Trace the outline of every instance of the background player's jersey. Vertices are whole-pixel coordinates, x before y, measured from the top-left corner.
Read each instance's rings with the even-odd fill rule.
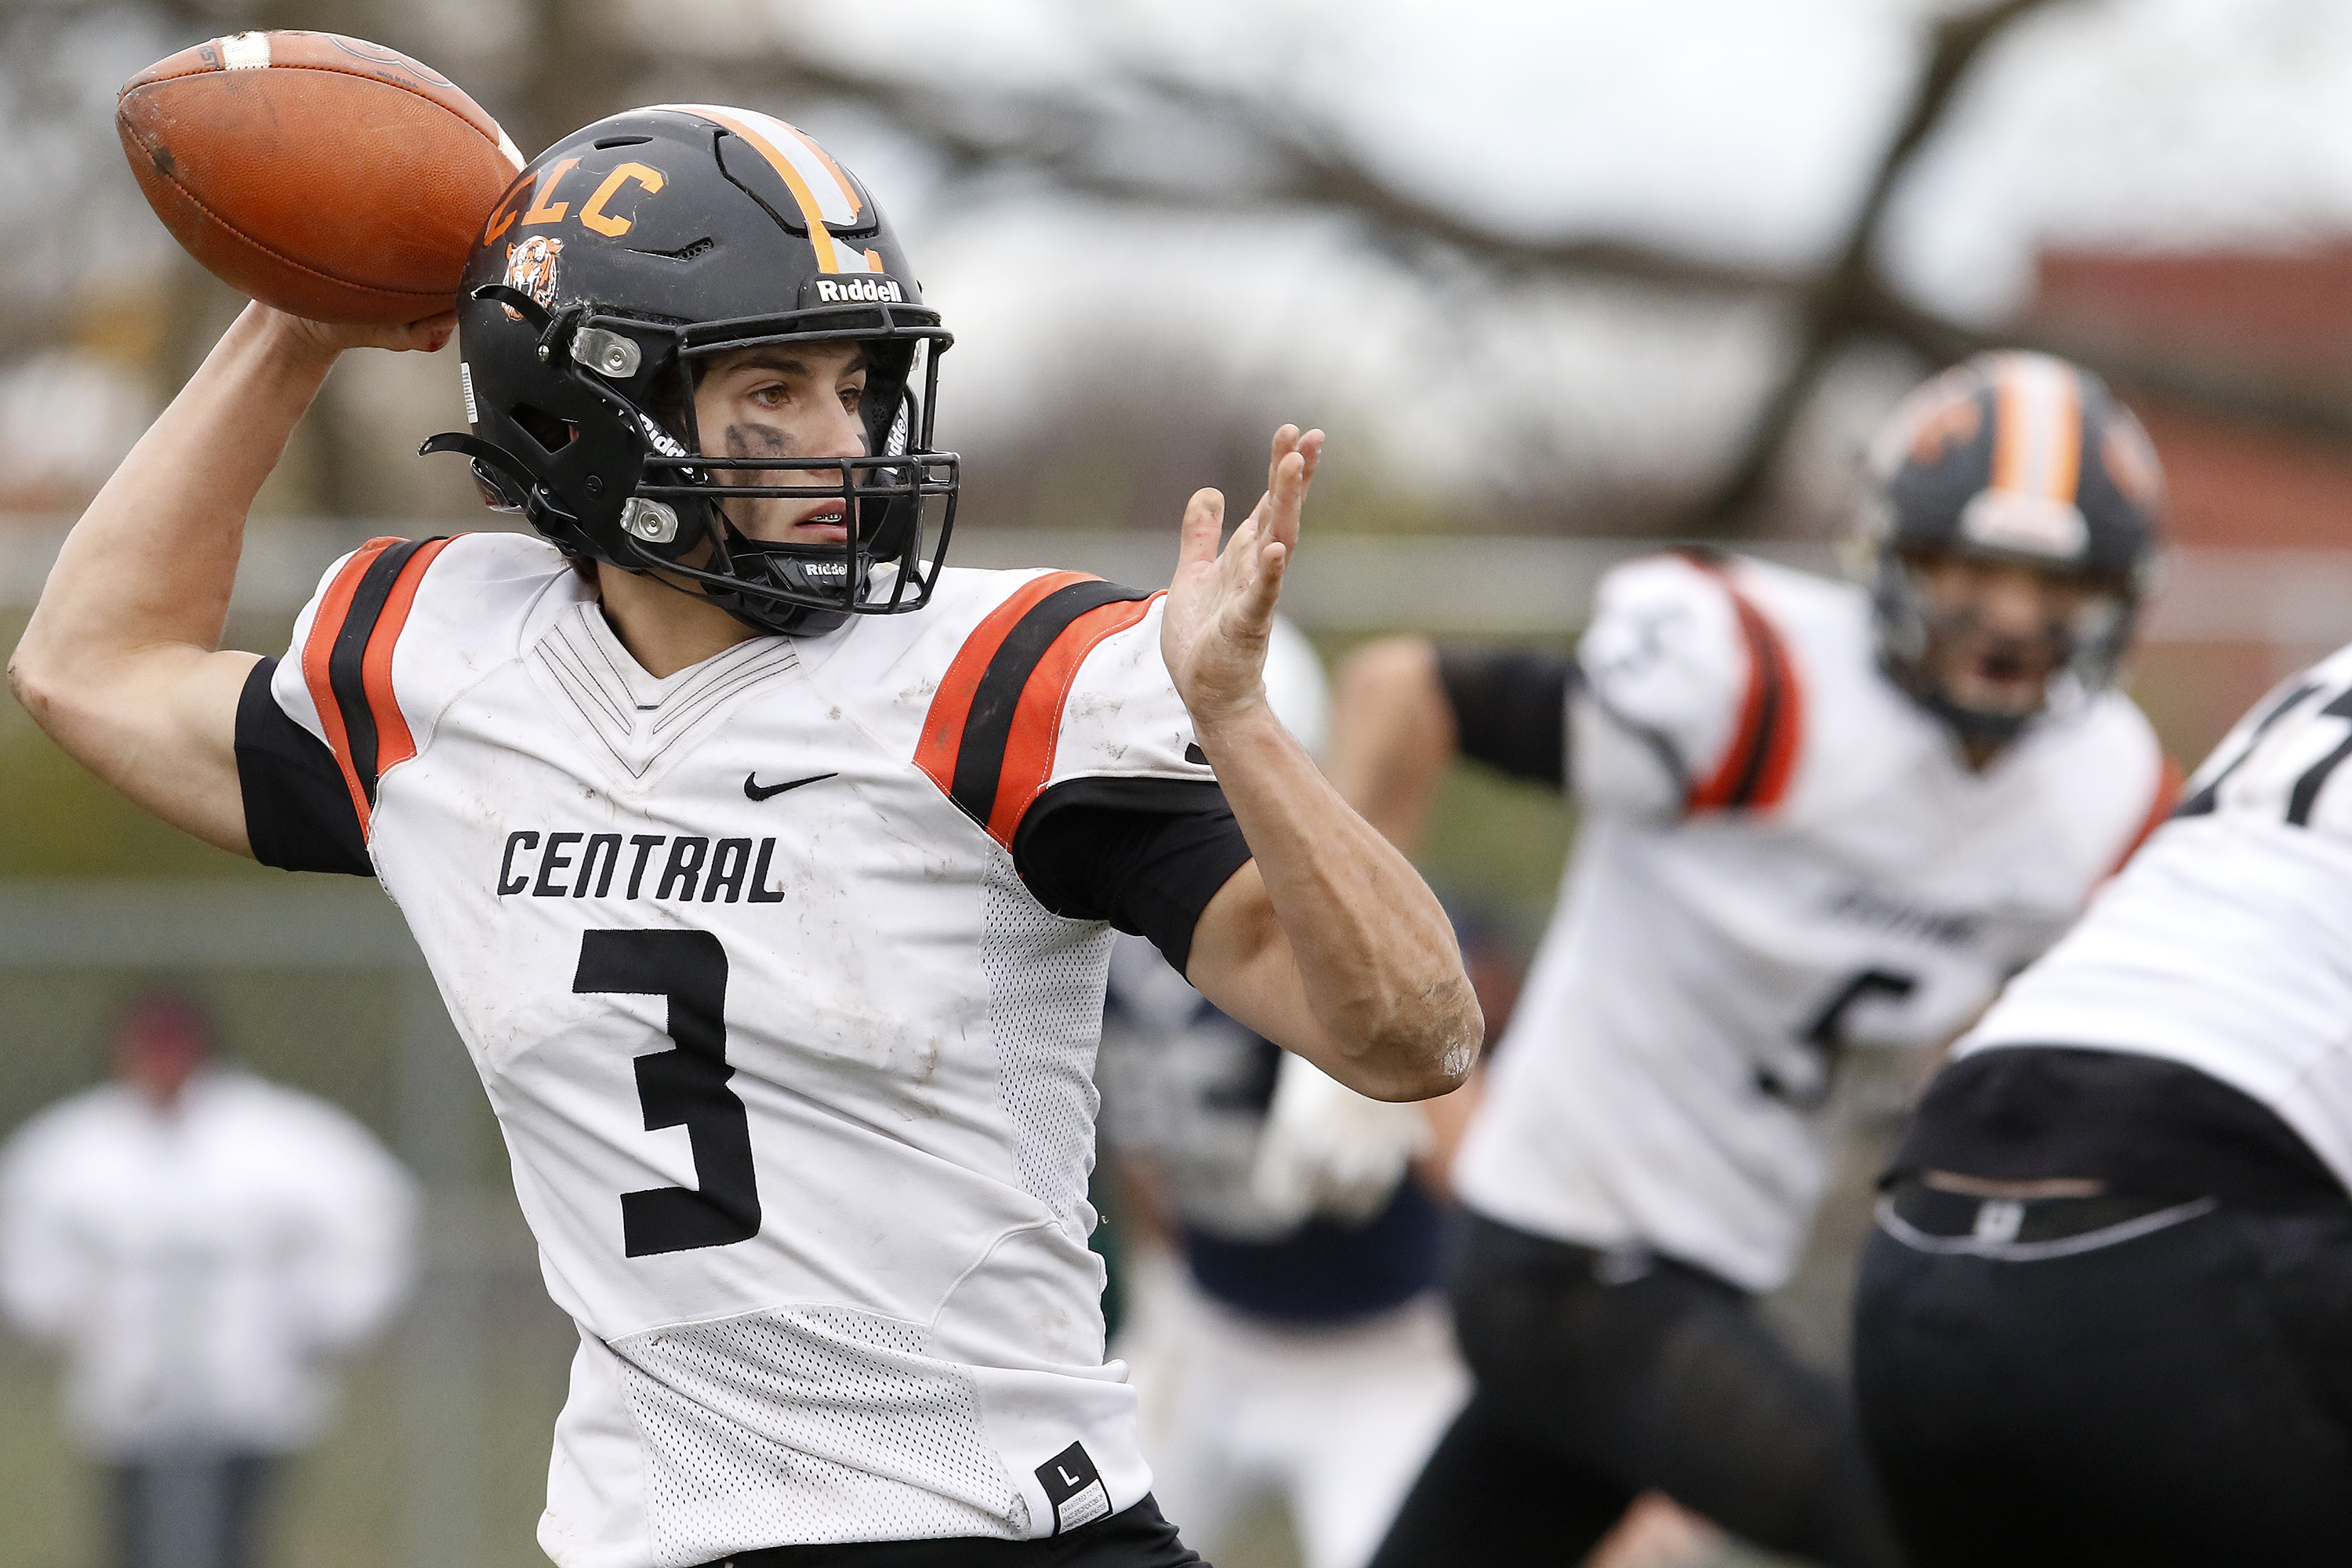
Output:
[[[1433,1288],[1439,1281],[1442,1216],[1435,1202],[1405,1164],[1408,1142],[1395,1142],[1396,1169],[1384,1184],[1369,1187],[1349,1214],[1331,1215],[1305,1192],[1267,1194],[1260,1173],[1284,1058],[1279,1047],[1219,1011],[1141,938],[1121,937],[1114,948],[1097,1080],[1104,1093],[1102,1140],[1107,1153],[1137,1157],[1146,1165],[1176,1231],[1171,1239],[1197,1287],[1213,1300],[1256,1317],[1306,1327],[1346,1323],[1393,1309]]]
[[[2068,690],[1981,774],[1967,768],[1948,731],[1879,672],[1868,600],[1861,589],[1758,563],[1675,555],[1634,562],[1606,578],[1570,683],[1569,769],[1583,820],[1559,910],[1542,943],[1455,1173],[1469,1205],[1526,1230],[1593,1247],[1642,1246],[1702,1266],[1749,1290],[1773,1288],[1791,1270],[1828,1172],[1826,1107],[1837,1056],[1851,1046],[1929,1047],[1964,1028],[2009,975],[2053,942],[2128,851],[2168,790],[2151,729],[2126,698]]]
[[[1044,1537],[1137,1502],[1149,1487],[1120,1367],[1103,1363],[1100,1264],[1087,1248],[1096,1048],[1109,928],[1048,913],[1017,875],[1010,848],[1027,805],[1053,784],[1082,777],[1207,781],[1159,649],[1159,600],[1066,574],[947,572],[923,614],[863,618],[824,638],[756,637],[661,680],[631,659],[573,570],[540,541],[488,533],[417,545],[379,541],[332,572],[271,682],[276,703],[334,751],[379,877],[404,910],[490,1095],[551,1292],[583,1332],[557,1438],[541,1543],[563,1568],[694,1564],[774,1543],[957,1536]]]
[[[2089,1047],[2162,1058],[2200,1070],[2268,1105],[2348,1184],[2352,1186],[2352,775],[2340,773],[2352,750],[2352,647],[2288,680],[2238,725],[2190,781],[2188,798],[2063,942],[2014,984],[1959,1047],[1963,1055],[2005,1046]]]

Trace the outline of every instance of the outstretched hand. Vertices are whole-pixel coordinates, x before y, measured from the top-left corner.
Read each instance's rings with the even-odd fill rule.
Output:
[[[1324,432],[1285,425],[1273,437],[1267,490],[1220,553],[1225,506],[1221,491],[1203,488],[1190,499],[1181,526],[1180,556],[1163,618],[1161,652],[1177,689],[1198,726],[1205,728],[1244,715],[1266,700],[1262,677],[1272,620],[1285,573],[1297,542],[1304,500],[1325,443]]]

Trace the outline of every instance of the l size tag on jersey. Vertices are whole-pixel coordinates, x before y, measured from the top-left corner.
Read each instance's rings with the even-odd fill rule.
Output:
[[[1108,1515],[1111,1510],[1108,1492],[1091,1458],[1080,1443],[1075,1442],[1034,1472],[1055,1510],[1055,1535],[1078,1529]]]

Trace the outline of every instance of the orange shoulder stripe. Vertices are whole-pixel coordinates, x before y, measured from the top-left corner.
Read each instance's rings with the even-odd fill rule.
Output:
[[[301,666],[323,732],[342,773],[363,835],[368,831],[383,773],[416,754],[414,741],[393,687],[391,663],[425,571],[450,542],[446,538],[413,542],[386,538],[371,541],[355,552],[331,582],[305,640]]]
[[[956,765],[974,698],[991,662],[1020,619],[1050,594],[1071,584],[1091,580],[1087,574],[1056,571],[1025,584],[984,618],[961,647],[931,700],[915,756],[916,764],[945,793],[952,795]]]
[[[1142,599],[1104,604],[1076,617],[1057,637],[1024,684],[1013,716],[993,805],[986,827],[992,837],[1010,848],[1022,819],[1051,777],[1063,715],[1069,691],[1086,658],[1105,639],[1142,621],[1160,593]]]
[[[393,767],[415,756],[416,747],[392,685],[393,655],[427,569],[452,541],[443,538],[425,542],[403,565],[369,639],[362,664],[363,689],[376,725],[378,746],[375,772],[378,780]]]
[[[967,816],[1009,849],[1025,813],[1050,778],[1067,692],[1088,653],[1105,638],[1139,621],[1159,595],[1122,587],[1080,573],[1054,573],[1027,583],[989,616],[961,647],[930,705],[916,753],[916,763]]]
[[[1727,809],[1773,810],[1784,802],[1791,784],[1804,733],[1804,701],[1801,679],[1784,640],[1767,616],[1738,585],[1722,563],[1691,553],[1685,557],[1724,589],[1735,613],[1748,656],[1748,678],[1735,735],[1715,773],[1693,788],[1685,808],[1689,812]]]
[[[305,640],[301,659],[303,676],[326,739],[343,774],[364,837],[373,805],[354,764],[349,734],[331,682],[330,663],[331,655],[345,625],[361,582],[379,555],[402,541],[390,536],[373,539],[352,554],[329,584]]]

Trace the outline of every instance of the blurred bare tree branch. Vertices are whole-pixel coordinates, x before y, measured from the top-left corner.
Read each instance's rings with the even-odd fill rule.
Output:
[[[1341,125],[1319,122],[1286,96],[1240,90],[1169,69],[1139,48],[1122,55],[1112,26],[1085,79],[1025,88],[937,70],[919,78],[850,64],[807,35],[746,25],[723,50],[612,0],[504,0],[519,46],[472,61],[486,99],[532,151],[573,127],[676,85],[782,106],[824,100],[858,107],[934,155],[952,193],[1013,180],[1115,206],[1162,212],[1290,209],[1339,216],[1370,247],[1456,286],[1466,272],[1504,287],[1554,279],[1612,281],[1724,306],[1763,305],[1788,321],[1786,355],[1716,481],[1679,501],[1675,527],[1708,532],[1753,528],[1798,423],[1840,356],[1858,344],[1892,342],[1933,363],[2001,342],[2069,353],[2126,389],[2212,416],[2333,443],[2352,444],[2352,402],[2189,356],[2159,358],[2096,342],[2062,341],[2031,325],[1991,331],[1948,319],[1903,296],[1882,271],[1881,241],[1892,201],[1983,60],[2017,24],[2065,0],[1996,0],[1941,13],[1927,26],[1910,96],[1833,254],[1810,273],[1748,267],[1601,234],[1531,235],[1476,217],[1464,203],[1442,203],[1383,171]],[[0,9],[0,85],[15,121],[58,111],[57,58],[75,21],[113,14],[184,42],[244,26],[305,26],[355,33],[439,56],[424,8],[373,0],[116,0],[111,5],[16,0]],[[56,283],[0,295],[0,333],[17,354],[71,341],[77,305],[69,269]],[[58,212],[0,235],[0,264],[27,277],[45,228],[60,225],[98,167],[59,181]],[[174,288],[161,372],[184,375],[203,344],[187,288]],[[321,505],[358,505],[330,434],[318,447]],[[82,130],[75,159],[112,160],[111,141]]]
[[[1880,244],[1891,201],[1986,52],[2017,23],[2065,0],[1996,0],[1931,22],[1911,98],[1832,259],[1811,277],[1768,272],[1602,236],[1535,237],[1481,224],[1401,187],[1351,152],[1345,136],[1263,101],[1130,63],[1110,68],[1084,93],[1025,93],[875,77],[794,48],[721,64],[744,88],[785,97],[824,96],[860,102],[929,146],[964,177],[1020,170],[1075,194],[1123,204],[1216,209],[1286,205],[1336,211],[1355,220],[1366,239],[1410,262],[1467,259],[1497,274],[1573,276],[1630,281],[1716,297],[1767,300],[1790,308],[1798,325],[1788,362],[1719,483],[1691,507],[1685,523],[1697,531],[1737,531],[1759,504],[1799,418],[1839,354],[1858,341],[1890,340],[1938,364],[1994,346],[2037,348],[2076,359],[2124,389],[2241,424],[2352,445],[2352,403],[2188,359],[2159,359],[2057,336],[2026,323],[1993,331],[1953,321],[1903,298],[1879,267]],[[1151,121],[1160,136],[1206,144],[1243,140],[1251,182],[1187,180],[1164,156],[1144,170],[1118,158],[1135,121]]]
[[[1718,527],[1728,525],[1758,503],[1797,420],[1837,354],[1856,334],[1909,324],[1916,330],[1893,333],[1926,352],[1935,327],[1949,325],[1902,307],[1876,266],[1879,242],[1889,203],[1919,153],[1943,121],[1961,85],[1987,47],[2012,24],[2061,0],[1996,0],[1981,8],[1951,14],[1933,24],[1929,44],[1905,116],[1885,152],[1836,258],[1804,290],[1801,337],[1788,369],[1762,406],[1742,452],[1714,493],[1699,505],[1698,519]],[[1952,356],[1928,351],[1930,360]]]

